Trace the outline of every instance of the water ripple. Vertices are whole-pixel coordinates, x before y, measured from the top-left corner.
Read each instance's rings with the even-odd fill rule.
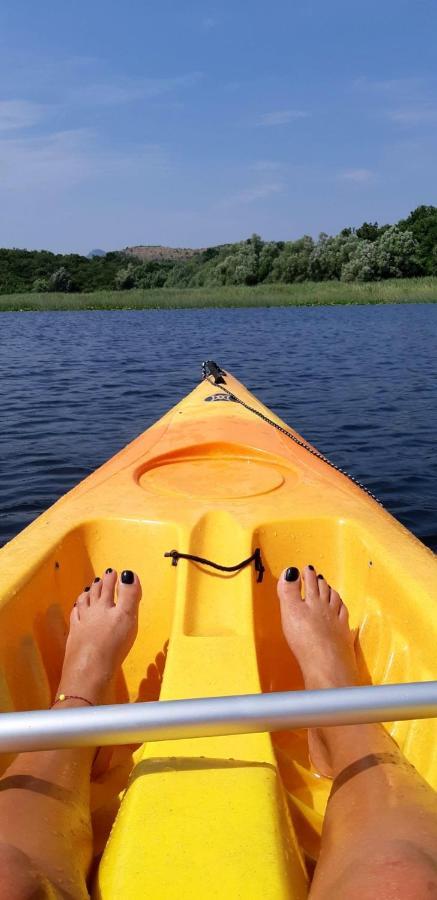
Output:
[[[437,417],[435,407],[437,371],[437,305],[405,306],[155,311],[129,311],[33,313],[3,313],[0,320],[0,543],[9,539],[62,494],[147,427],[198,383],[201,360],[212,357],[242,380],[262,400],[331,459],[363,481],[407,527],[430,546],[437,550]]]

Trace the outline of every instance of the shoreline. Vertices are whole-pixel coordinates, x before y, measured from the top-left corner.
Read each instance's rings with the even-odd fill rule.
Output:
[[[235,286],[187,288],[164,288],[145,290],[113,291],[105,290],[88,293],[28,293],[0,295],[0,312],[39,311],[94,310],[127,309],[151,309],[237,308],[323,306],[346,305],[437,303],[437,275],[419,278],[395,279],[377,282],[307,282],[287,284],[275,283],[250,286]]]

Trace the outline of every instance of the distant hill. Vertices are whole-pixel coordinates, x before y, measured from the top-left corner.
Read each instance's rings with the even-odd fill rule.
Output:
[[[101,249],[93,249],[88,253],[88,257],[87,258],[91,259],[95,257],[103,257],[106,255],[106,251],[105,251]]]
[[[189,259],[198,254],[204,252],[205,248],[196,249],[184,248],[174,248],[157,245],[140,245],[125,248],[122,252],[140,259],[144,261],[160,260],[181,261]]]

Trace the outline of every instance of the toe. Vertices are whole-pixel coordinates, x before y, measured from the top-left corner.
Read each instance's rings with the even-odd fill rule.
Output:
[[[319,600],[319,585],[316,572],[312,565],[307,565],[303,571],[303,576],[305,591],[305,601],[310,603],[315,600]]]
[[[289,567],[282,572],[277,585],[277,591],[280,604],[282,626],[286,639],[289,632],[290,618],[293,619],[295,610],[297,609],[296,604],[302,607],[301,584],[301,580],[299,570],[295,567]]]
[[[340,595],[336,591],[331,588],[330,591],[330,598],[329,603],[334,612],[338,613],[342,602]]]
[[[96,600],[100,598],[102,589],[102,581],[100,577],[96,577],[93,582],[90,588],[90,602],[92,603]]]
[[[349,620],[349,613],[347,608],[343,602],[341,602],[339,612],[339,618],[342,623],[347,624],[348,624]]]
[[[318,579],[318,583],[320,599],[324,602],[329,604],[330,594],[330,589],[329,585],[322,574],[318,574],[317,579]]]
[[[101,601],[108,607],[112,607],[115,605],[114,598],[115,587],[117,582],[117,573],[113,568],[108,568],[105,572],[102,578],[102,584],[100,596]]]
[[[302,601],[301,590],[301,579],[299,571],[296,567],[292,566],[283,570],[278,581],[277,588],[278,596],[281,602],[287,603],[290,601],[297,600]]]
[[[79,596],[76,602],[76,608],[80,617],[81,612],[88,608],[90,603],[90,587],[86,587]]]
[[[121,574],[118,582],[117,597],[117,605],[125,612],[137,615],[138,607],[141,597],[141,585],[138,576],[130,570],[124,570]]]
[[[80,620],[79,615],[79,610],[78,603],[76,600],[70,612],[70,626],[76,623]]]

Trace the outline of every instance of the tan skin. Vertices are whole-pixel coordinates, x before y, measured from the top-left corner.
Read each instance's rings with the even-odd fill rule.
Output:
[[[310,753],[317,768],[335,778],[324,821],[321,850],[310,894],[312,900],[423,900],[437,897],[437,796],[409,764],[380,724],[326,727],[309,734]],[[308,690],[360,684],[354,648],[354,636],[349,627],[348,612],[338,593],[309,566],[294,582],[286,582],[283,572],[278,584],[283,630],[288,643],[302,670],[305,686]]]
[[[437,896],[437,797],[406,761],[392,740],[379,724],[324,728],[309,734],[311,757],[320,771],[331,774],[335,779],[325,818],[321,853],[310,893],[311,900],[426,900]],[[93,851],[89,809],[90,775],[94,749],[31,752],[18,756],[0,781],[0,900],[46,900],[52,898],[79,900],[89,897],[86,881]],[[73,609],[59,693],[83,695],[97,704],[111,702],[114,677],[136,637],[141,586],[136,575],[131,585],[121,584],[115,572],[108,572],[79,597]],[[311,689],[359,684],[352,633],[349,628],[347,610],[338,594],[308,566],[292,583],[282,573],[278,586],[284,634],[302,670],[306,688]],[[65,702],[63,706],[84,705],[78,700]],[[114,602],[116,585],[118,600]]]
[[[95,748],[43,751],[18,755],[0,781],[0,900],[42,900],[49,897],[77,900],[89,897],[86,880],[92,857],[92,838],[89,797],[91,768],[95,754]],[[112,569],[93,583],[90,589],[79,596],[72,610],[63,668],[58,693],[81,695],[96,704],[110,703],[113,698],[113,683],[120,666],[135,640],[138,628],[138,609],[141,596],[141,586],[135,574],[133,584],[123,584]],[[62,707],[85,706],[79,699],[62,702]]]

